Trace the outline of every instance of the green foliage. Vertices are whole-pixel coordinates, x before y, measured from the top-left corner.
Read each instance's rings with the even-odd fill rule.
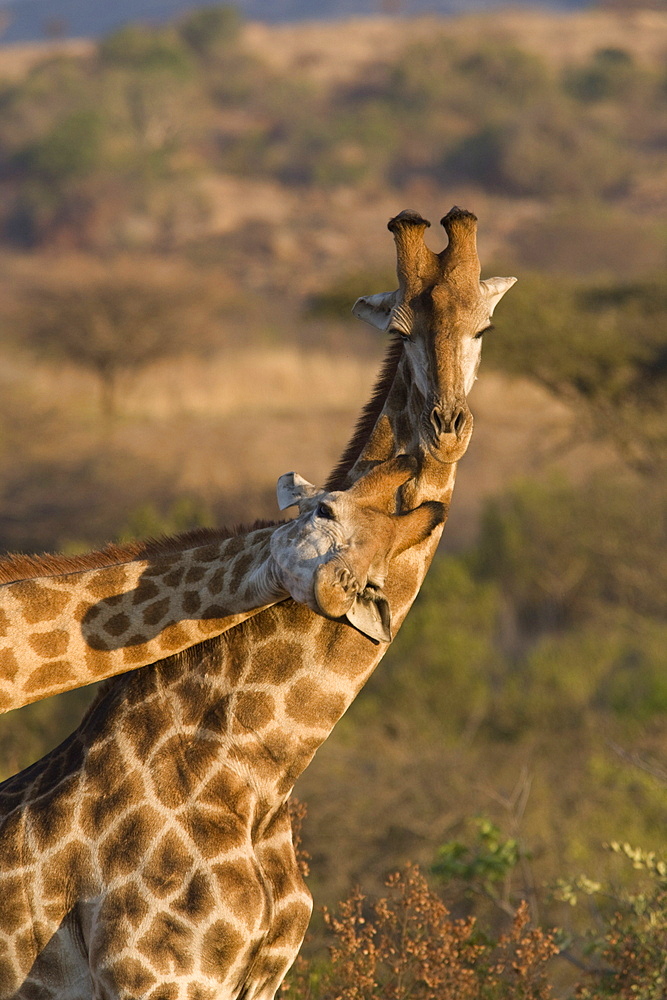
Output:
[[[509,879],[522,857],[529,857],[516,838],[504,836],[498,826],[486,818],[479,818],[475,820],[476,838],[472,846],[457,840],[449,841],[438,848],[431,871],[440,880],[447,883],[454,881],[463,882],[470,891],[480,893],[497,902],[506,902],[506,887]]]
[[[180,33],[187,43],[197,54],[208,57],[215,55],[233,45],[238,39],[242,25],[242,15],[234,5],[222,4],[217,6],[201,8],[186,18],[179,26]]]
[[[490,336],[485,358],[499,369],[532,377],[568,402],[576,405],[590,428],[613,441],[622,460],[642,472],[664,469],[666,436],[664,414],[667,401],[666,331],[667,307],[662,286],[657,282],[588,286],[543,275],[525,275],[498,318],[498,335]]]
[[[577,1000],[663,1000],[667,990],[667,952],[665,948],[667,937],[667,862],[652,852],[633,847],[627,843],[613,842],[607,846],[610,851],[630,864],[636,875],[630,888],[614,883],[604,883],[582,876],[572,881],[560,880],[556,888],[556,897],[578,908],[582,901],[593,900],[598,909],[598,926],[602,923],[603,930],[589,933],[585,952],[598,959],[598,964],[574,992]]]
[[[23,169],[33,172],[41,180],[52,183],[56,183],[86,175],[99,165],[102,146],[103,123],[100,114],[93,110],[82,110],[69,114],[60,121],[39,141],[31,145],[20,154],[18,161]]]
[[[100,44],[99,56],[103,66],[123,68],[140,73],[155,73],[168,74],[181,77],[190,75],[194,68],[187,49],[183,44],[176,31],[172,29],[156,29],[130,24],[109,36]]]
[[[422,726],[452,735],[459,734],[473,720],[484,716],[488,710],[499,664],[495,642],[500,603],[496,588],[473,578],[464,558],[447,557],[438,559],[431,568],[428,578],[399,634],[400,638],[390,649],[384,661],[381,675],[373,676],[363,695],[364,712],[393,716],[403,715],[420,719]]]

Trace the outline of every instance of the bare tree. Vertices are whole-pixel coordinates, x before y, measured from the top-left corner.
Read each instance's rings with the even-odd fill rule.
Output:
[[[120,281],[100,280],[82,287],[48,288],[31,289],[26,301],[24,341],[38,356],[64,360],[91,371],[99,380],[101,409],[104,419],[109,420],[117,413],[119,377],[125,372],[135,370],[162,358],[179,354],[207,352],[213,345],[210,321],[213,305],[198,288],[187,287],[173,288],[124,279]]]

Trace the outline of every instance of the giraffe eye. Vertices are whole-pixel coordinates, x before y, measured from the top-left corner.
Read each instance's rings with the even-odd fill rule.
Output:
[[[335,514],[332,508],[328,504],[324,503],[319,503],[317,507],[315,512],[317,516],[327,520],[335,520]]]
[[[475,334],[473,339],[481,339],[484,333],[488,332],[494,328],[492,323]]]

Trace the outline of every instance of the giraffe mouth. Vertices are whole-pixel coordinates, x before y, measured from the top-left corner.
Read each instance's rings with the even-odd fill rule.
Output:
[[[388,602],[381,589],[368,582],[364,586],[360,583],[347,565],[336,560],[332,560],[319,567],[315,575],[314,590],[314,597],[319,613],[328,618],[339,621],[343,620],[350,624],[375,642],[391,642],[391,616]]]

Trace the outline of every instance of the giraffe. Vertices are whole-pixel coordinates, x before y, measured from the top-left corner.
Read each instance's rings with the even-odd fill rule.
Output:
[[[289,599],[263,610],[222,635],[108,682],[75,733],[59,748],[0,787],[0,900],[0,999],[91,1000],[272,1000],[300,946],[313,905],[294,857],[287,802],[293,784],[378,663],[387,646]],[[358,301],[355,311],[392,335],[383,371],[350,444],[326,488],[343,489],[373,467],[406,451],[418,460],[417,473],[399,490],[400,511],[414,510],[428,499],[449,505],[457,463],[468,446],[473,423],[466,399],[476,376],[483,333],[496,304],[515,279],[480,281],[475,216],[454,208],[442,220],[450,241],[442,254],[431,253],[422,239],[427,222],[414,212],[403,212],[389,223],[397,246],[399,291]],[[441,533],[443,521],[391,560],[383,590],[397,629],[417,593]]]
[[[0,562],[0,577],[11,580],[0,587],[0,711],[8,711],[43,698],[149,664],[227,630],[251,614],[289,596],[328,617],[343,618],[377,641],[390,641],[390,610],[381,590],[390,558],[409,545],[424,524],[444,515],[436,501],[405,515],[391,515],[396,489],[415,473],[415,459],[404,455],[376,467],[346,491],[325,492],[293,472],[280,477],[276,491],[282,510],[298,501],[301,511],[296,519],[226,536],[224,531],[195,532],[144,545],[136,543],[75,557],[11,557]]]

